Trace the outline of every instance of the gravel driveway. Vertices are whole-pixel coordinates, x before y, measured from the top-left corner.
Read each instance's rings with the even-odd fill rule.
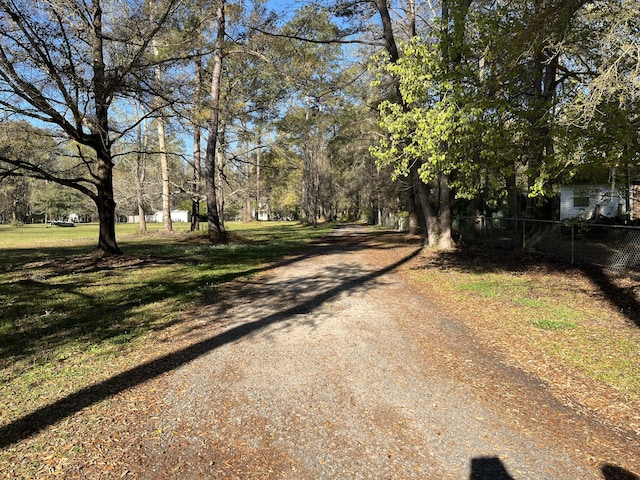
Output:
[[[163,376],[156,395],[157,413],[148,417],[140,449],[139,477],[151,479],[258,478],[325,479],[638,479],[618,466],[640,472],[640,449],[637,436],[623,430],[613,430],[593,417],[575,412],[559,404],[536,378],[503,364],[460,323],[419,296],[394,271],[419,254],[415,246],[378,243],[363,227],[347,226],[272,269],[223,291],[221,300],[201,311],[203,322],[209,317],[224,328],[202,355]]]

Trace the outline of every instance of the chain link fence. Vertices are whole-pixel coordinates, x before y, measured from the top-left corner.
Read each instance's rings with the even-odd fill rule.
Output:
[[[538,252],[554,259],[575,265],[595,265],[606,269],[615,274],[640,274],[640,227],[601,224],[571,221],[544,221],[528,219],[500,218],[488,218],[481,217],[459,217],[454,220],[453,230],[461,244],[479,244],[494,247]]]

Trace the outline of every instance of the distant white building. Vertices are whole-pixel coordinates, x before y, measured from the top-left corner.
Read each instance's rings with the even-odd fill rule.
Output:
[[[574,185],[570,186],[562,186],[560,193],[560,220],[575,218],[580,218],[586,220],[599,216],[614,217],[620,215],[624,215],[626,211],[627,200],[623,191],[617,190],[612,190],[610,186],[604,185]]]
[[[182,222],[189,223],[191,220],[191,212],[184,210],[172,210],[170,213],[172,222]],[[162,211],[156,211],[154,214],[145,216],[146,222],[155,223],[162,223],[164,220],[164,215]],[[139,223],[139,215],[127,216],[127,223]]]

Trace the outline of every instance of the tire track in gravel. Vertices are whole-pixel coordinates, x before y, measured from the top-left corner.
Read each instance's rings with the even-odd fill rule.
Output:
[[[295,260],[226,290],[225,301],[208,307],[201,314],[214,318],[233,334],[230,340],[163,377],[164,386],[157,399],[163,414],[151,420],[145,429],[161,433],[145,441],[142,478],[446,479],[603,479],[599,469],[603,462],[632,462],[638,446],[627,447],[623,439],[558,404],[535,379],[496,360],[469,336],[463,325],[432,306],[427,299],[414,295],[392,270],[418,253],[415,247],[387,245],[366,234],[363,227],[342,227]],[[399,251],[384,264],[373,252]]]

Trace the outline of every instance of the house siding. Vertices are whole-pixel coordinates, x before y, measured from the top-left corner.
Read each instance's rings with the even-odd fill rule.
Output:
[[[613,217],[626,212],[624,195],[620,192],[616,190],[612,191],[610,187],[605,185],[575,185],[561,187],[560,196],[560,220],[575,218],[590,219],[596,216],[596,212],[599,208],[599,215],[609,217]],[[585,197],[588,196],[588,206],[575,206],[574,199],[578,197]]]
[[[633,219],[640,219],[640,185],[633,185],[632,191],[631,204],[631,213]]]

